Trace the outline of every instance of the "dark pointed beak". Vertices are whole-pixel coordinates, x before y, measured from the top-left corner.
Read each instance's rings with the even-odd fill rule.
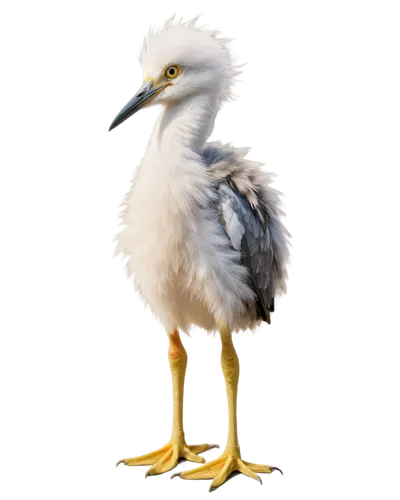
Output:
[[[153,100],[169,83],[165,83],[157,87],[154,87],[154,83],[151,81],[146,81],[135,96],[123,107],[110,126],[109,131],[115,128],[135,113]]]

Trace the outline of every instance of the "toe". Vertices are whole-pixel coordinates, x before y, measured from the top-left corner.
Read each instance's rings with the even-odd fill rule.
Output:
[[[161,455],[154,455],[156,456],[146,458],[138,457],[127,459],[124,460],[124,464],[128,466],[148,465],[152,465],[156,463],[159,459]]]
[[[235,470],[234,461],[232,457],[228,457],[224,465],[219,473],[212,482],[209,490],[210,492],[222,485],[226,480],[231,473]]]
[[[194,453],[188,448],[187,448],[182,451],[182,457],[192,462],[199,463],[205,463],[206,461],[204,458]]]
[[[178,454],[171,448],[166,454],[161,457],[159,461],[158,461],[146,472],[145,477],[152,475],[156,475],[161,474],[170,470],[176,466],[178,462]]]
[[[220,458],[219,459],[209,462],[204,465],[197,468],[182,472],[178,475],[183,479],[211,479],[217,476],[223,466],[224,460]]]
[[[217,444],[203,444],[199,445],[189,445],[188,447],[193,453],[198,454],[211,449],[213,448],[217,448],[221,447]]]
[[[248,467],[251,471],[261,473],[271,473],[273,468],[269,466],[265,465],[251,463],[249,462],[243,461],[243,464]]]
[[[262,481],[260,477],[252,470],[246,465],[245,464],[242,460],[238,460],[237,466],[236,469],[243,474],[247,476],[257,480],[262,484]]]

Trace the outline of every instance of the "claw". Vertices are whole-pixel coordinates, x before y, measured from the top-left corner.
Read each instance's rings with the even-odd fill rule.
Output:
[[[278,466],[280,465],[274,465],[271,467],[271,471],[274,472],[279,472],[281,477],[281,480],[285,475],[286,477],[286,472],[282,469],[283,468]]]
[[[176,473],[172,475],[171,475],[170,479],[174,479],[172,478],[179,476],[177,477],[181,477],[181,473]]]
[[[123,457],[119,458],[114,464],[114,467],[123,467],[125,464],[125,459]]]
[[[263,485],[262,480],[260,476],[256,476],[258,477],[256,479],[261,483],[259,484]]]
[[[144,479],[150,479],[154,477],[160,477],[165,475],[163,474],[152,474],[150,469],[152,468],[148,466],[144,473],[143,478]]]
[[[210,498],[211,495],[214,495],[215,492],[224,487],[227,482],[229,482],[230,481],[225,481],[225,483],[220,486],[214,487],[216,486],[211,486],[211,480],[207,488],[207,494]]]
[[[210,483],[207,489],[207,494],[209,497],[215,493],[218,489],[219,488],[213,488],[215,487],[210,485],[212,484]]]

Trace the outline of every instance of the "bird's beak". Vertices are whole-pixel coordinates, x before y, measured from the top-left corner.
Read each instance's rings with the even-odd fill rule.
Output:
[[[153,81],[146,81],[142,86],[135,96],[124,106],[115,118],[110,127],[109,130],[110,131],[119,125],[143,107],[149,104],[169,83],[164,83],[158,86],[155,86]]]

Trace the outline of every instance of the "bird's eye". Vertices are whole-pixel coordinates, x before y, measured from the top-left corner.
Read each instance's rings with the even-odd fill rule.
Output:
[[[165,76],[170,79],[173,79],[177,77],[179,73],[179,68],[176,66],[171,66],[167,68],[165,72]]]

